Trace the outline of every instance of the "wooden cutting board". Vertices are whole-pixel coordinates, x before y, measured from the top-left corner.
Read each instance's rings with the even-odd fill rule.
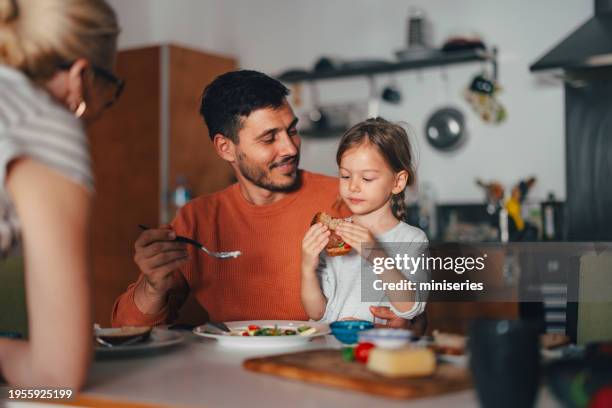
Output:
[[[439,364],[435,373],[431,377],[417,378],[388,378],[369,371],[364,364],[356,362],[345,362],[342,358],[341,350],[323,349],[325,350],[315,350],[250,359],[245,361],[243,365],[247,370],[298,380],[353,390],[392,398],[405,399],[412,399],[460,391],[471,387],[471,379],[468,369],[448,364]]]

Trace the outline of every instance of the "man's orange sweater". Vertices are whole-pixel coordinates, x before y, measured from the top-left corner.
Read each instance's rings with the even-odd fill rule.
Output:
[[[188,248],[190,260],[174,275],[176,288],[170,292],[168,306],[155,315],[144,315],[134,303],[134,290],[137,284],[132,284],[116,301],[112,315],[112,326],[135,325],[156,325],[170,322],[175,318],[188,293],[192,291],[200,305],[207,311],[212,321],[224,321],[270,319],[285,319],[306,320],[307,316],[300,301],[301,261],[301,243],[315,213],[319,211],[325,211],[333,215],[348,215],[345,208],[340,214],[334,208],[338,198],[338,182],[336,178],[301,171],[302,187],[274,203],[263,207],[250,204],[241,193],[237,183],[219,192],[194,199],[181,210],[173,222],[173,227],[177,234],[194,238],[212,251],[239,250],[243,253],[237,259],[221,260],[209,256],[192,246]]]

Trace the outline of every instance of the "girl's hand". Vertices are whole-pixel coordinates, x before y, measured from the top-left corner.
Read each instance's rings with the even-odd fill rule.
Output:
[[[364,257],[362,245],[372,250],[372,248],[376,241],[374,236],[366,228],[351,222],[341,222],[337,228],[336,226],[335,232],[348,244],[352,247],[363,257]]]
[[[327,226],[320,223],[318,223],[310,227],[310,228],[306,233],[302,242],[302,269],[312,270],[316,269],[319,261],[318,258],[320,253],[326,246],[329,241],[330,232]]]

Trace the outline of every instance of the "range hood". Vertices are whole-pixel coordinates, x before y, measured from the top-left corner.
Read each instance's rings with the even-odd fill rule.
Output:
[[[530,66],[530,71],[537,71],[558,68],[569,70],[612,66],[612,0],[595,0],[595,15],[580,27],[559,43],[537,61]]]

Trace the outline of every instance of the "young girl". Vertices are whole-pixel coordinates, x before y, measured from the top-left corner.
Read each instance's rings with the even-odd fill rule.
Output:
[[[389,306],[395,314],[405,319],[411,319],[423,312],[425,308],[424,295],[416,290],[374,290],[369,282],[379,279],[385,282],[422,281],[429,278],[424,270],[413,274],[393,268],[387,269],[380,275],[375,275],[370,268],[365,268],[362,281],[362,264],[370,266],[375,257],[393,257],[407,253],[412,256],[419,256],[427,243],[427,238],[423,231],[402,221],[406,212],[404,197],[405,188],[414,182],[413,156],[406,132],[402,127],[377,117],[360,123],[347,131],[342,137],[336,157],[340,175],[339,194],[353,214],[351,222],[342,222],[334,231],[354,249],[348,255],[332,257],[319,257],[329,240],[330,232],[327,227],[319,223],[312,226],[305,235],[302,245],[302,274],[301,297],[305,310],[311,319],[329,322],[345,319],[372,320],[371,306]]]

